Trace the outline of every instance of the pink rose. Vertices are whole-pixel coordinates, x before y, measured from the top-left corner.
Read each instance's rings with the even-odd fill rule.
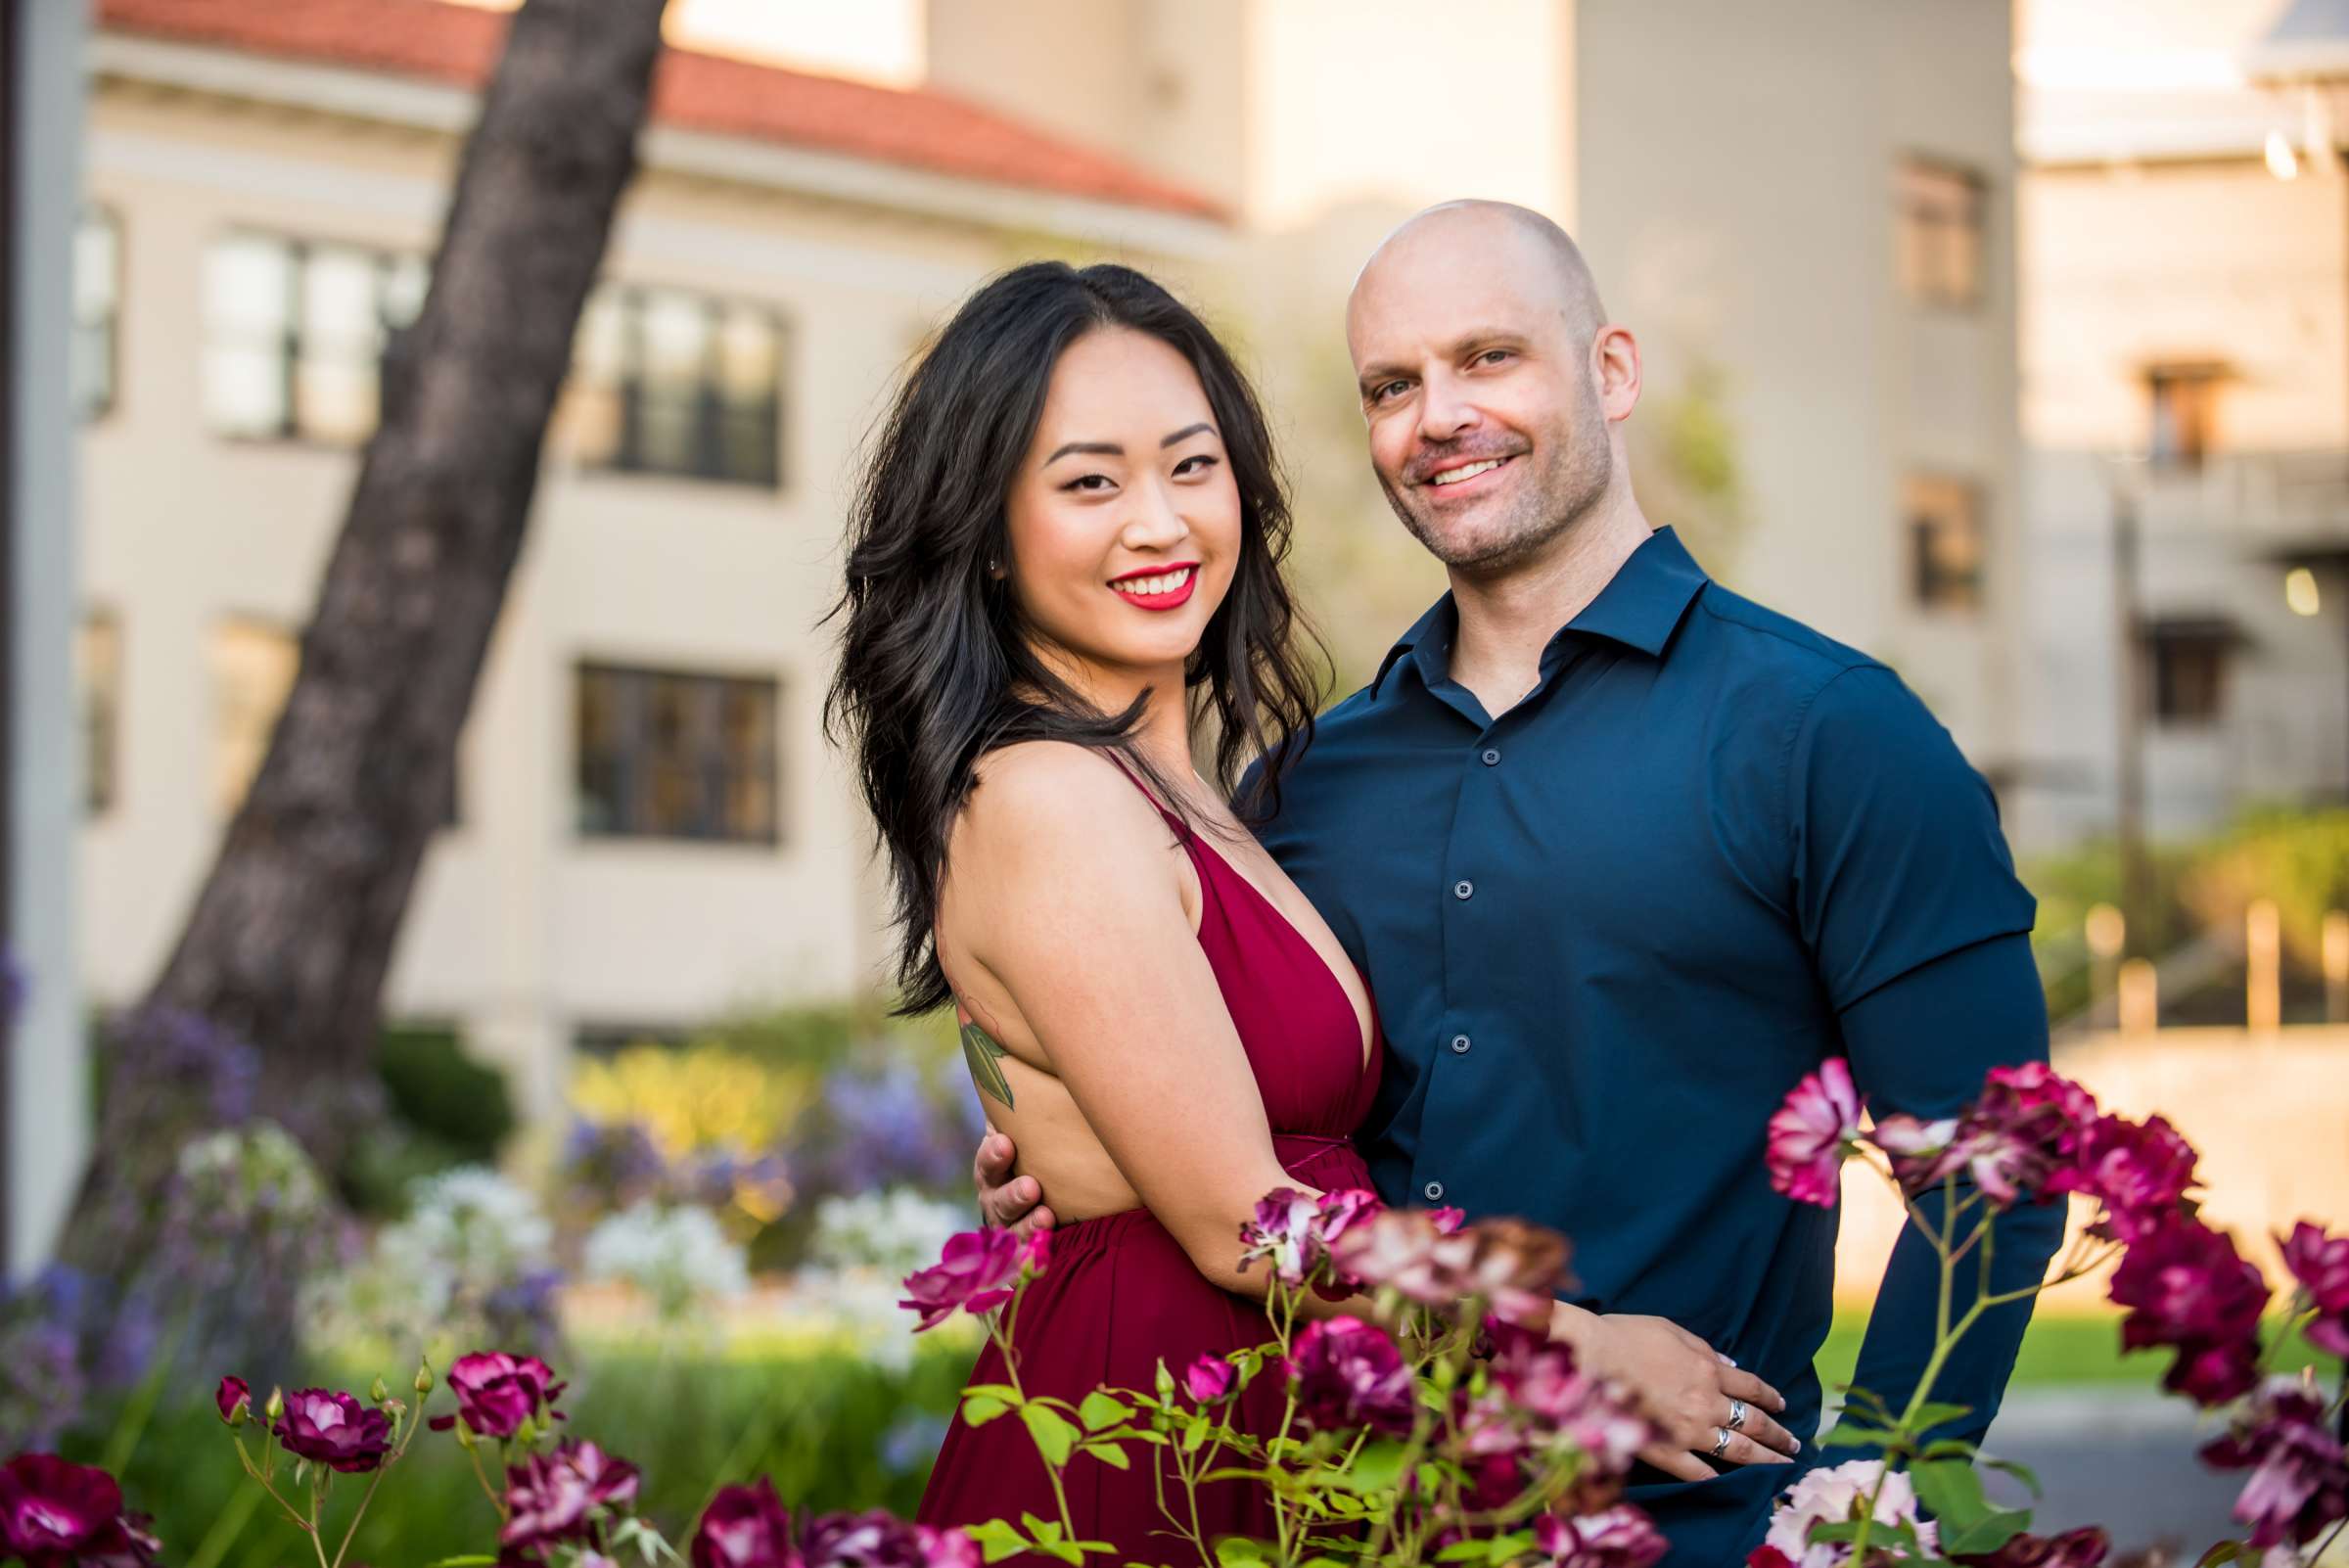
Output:
[[[2228,1433],[2202,1449],[2201,1457],[2215,1469],[2247,1469],[2251,1471],[2233,1512],[2235,1519],[2250,1529],[2249,1545],[2256,1548],[2305,1545],[2349,1515],[2349,1468],[2340,1440],[2326,1424],[2324,1403],[2290,1378],[2272,1378]]]
[[[448,1430],[460,1418],[475,1435],[502,1440],[514,1437],[526,1420],[545,1420],[554,1416],[553,1404],[569,1385],[556,1380],[551,1367],[536,1357],[518,1357],[502,1352],[478,1352],[459,1357],[449,1369],[446,1382],[458,1401],[458,1412],[433,1417],[429,1424],[435,1430]]]
[[[908,1297],[898,1305],[921,1314],[916,1333],[937,1326],[960,1309],[978,1316],[1009,1301],[1023,1274],[1042,1272],[1048,1262],[1050,1232],[1038,1232],[1025,1241],[1012,1231],[992,1228],[959,1233],[946,1241],[939,1264],[908,1276],[903,1282]]]
[[[2284,1263],[2301,1289],[2308,1307],[2317,1314],[2304,1332],[2311,1343],[2336,1357],[2349,1357],[2349,1236],[2330,1237],[2316,1225],[2303,1220],[2281,1244]]]
[[[1183,1375],[1184,1388],[1193,1401],[1203,1406],[1221,1402],[1231,1391],[1237,1370],[1230,1361],[1220,1358],[1203,1355],[1191,1363]]]
[[[232,1426],[238,1425],[249,1415],[251,1407],[251,1390],[244,1378],[225,1376],[220,1380],[216,1393],[216,1404],[221,1419]]]
[[[2197,1221],[2179,1215],[2132,1243],[2109,1283],[2110,1300],[2131,1310],[2122,1326],[2122,1342],[2128,1350],[2166,1345],[2179,1352],[2163,1385],[2210,1407],[2247,1393],[2256,1379],[2259,1322],[2270,1293],[2257,1268],[2239,1257],[2231,1239]]]
[[[1845,1060],[1831,1057],[1798,1083],[1769,1121],[1766,1160],[1773,1189],[1799,1202],[1832,1208],[1838,1199],[1838,1170],[1858,1134],[1862,1105]]]
[[[1343,1317],[1310,1322],[1295,1338],[1288,1369],[1295,1384],[1300,1417],[1312,1426],[1324,1430],[1365,1427],[1398,1435],[1411,1429],[1414,1405],[1414,1381],[1395,1343],[1380,1328],[1359,1318]]]

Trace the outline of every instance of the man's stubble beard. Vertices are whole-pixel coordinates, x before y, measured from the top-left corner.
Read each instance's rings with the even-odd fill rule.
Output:
[[[1382,473],[1375,476],[1392,510],[1409,532],[1448,569],[1479,576],[1501,576],[1538,557],[1595,509],[1609,491],[1611,460],[1605,421],[1594,396],[1579,399],[1566,438],[1545,443],[1550,455],[1541,474],[1527,476],[1514,504],[1498,526],[1476,541],[1447,539]]]

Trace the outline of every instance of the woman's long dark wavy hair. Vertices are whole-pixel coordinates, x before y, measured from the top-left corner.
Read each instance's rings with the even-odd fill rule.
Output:
[[[1178,799],[1137,754],[1130,737],[1151,694],[1115,715],[1097,712],[1035,655],[1007,582],[990,575],[990,561],[1011,564],[1005,502],[1039,423],[1053,370],[1063,352],[1087,331],[1118,326],[1153,336],[1180,352],[1196,372],[1220,430],[1241,503],[1241,546],[1233,582],[1185,667],[1189,718],[1215,720],[1215,775],[1227,796],[1250,759],[1266,759],[1258,814],[1276,809],[1280,769],[1312,731],[1318,647],[1301,621],[1283,575],[1292,522],[1267,421],[1249,382],[1201,319],[1152,279],[1125,266],[1031,262],[994,278],[968,300],[910,372],[871,443],[850,520],[845,591],[831,618],[843,622],[841,661],[825,704],[826,733],[852,750],[861,792],[889,855],[898,941],[899,1012],[925,1013],[951,998],[936,953],[935,924],[949,831],[986,753],[1025,740],[1059,740],[1122,753],[1178,809]]]

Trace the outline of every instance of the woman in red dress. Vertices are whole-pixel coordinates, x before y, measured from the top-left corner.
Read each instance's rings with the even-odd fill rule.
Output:
[[[967,301],[912,372],[876,439],[850,530],[842,663],[829,703],[889,853],[908,1011],[955,1004],[990,1118],[1054,1197],[1052,1261],[1016,1318],[1026,1390],[1077,1401],[1099,1384],[1148,1389],[1156,1369],[1266,1342],[1265,1270],[1239,1271],[1239,1226],[1268,1189],[1368,1187],[1349,1139],[1374,1095],[1381,1048],[1368,988],[1336,939],[1227,805],[1241,765],[1261,754],[1275,789],[1282,756],[1309,731],[1315,691],[1282,573],[1289,521],[1265,420],[1248,384],[1200,319],[1153,282],[1125,267],[1035,263],[999,277]],[[1019,1422],[966,1428],[957,1418],[940,1454],[919,1517],[936,1526],[1057,1513],[1045,1469]],[[1161,1513],[1145,1452],[1128,1472],[1081,1458],[1067,1470],[1070,1508],[1081,1537],[1115,1543],[1123,1562],[1186,1560]],[[1227,1483],[1202,1494],[1204,1534],[1271,1533],[1261,1491]],[[1267,1433],[1280,1411],[1274,1378],[1244,1395],[1238,1419]],[[1194,767],[1195,719],[1213,739],[1212,780]],[[973,1379],[1003,1380],[990,1346]]]

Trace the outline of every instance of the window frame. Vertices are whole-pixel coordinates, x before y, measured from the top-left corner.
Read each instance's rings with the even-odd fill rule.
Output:
[[[1893,238],[1895,280],[1905,300],[1920,307],[1958,313],[1978,313],[1985,307],[1990,292],[1991,177],[1980,167],[1947,157],[1910,150],[1897,158],[1894,170]],[[1954,281],[1949,275],[1951,254],[1944,250],[1954,238],[1962,243],[1965,278]],[[1947,181],[1945,188],[1928,194],[1926,186]]]
[[[790,491],[792,473],[788,394],[797,337],[790,313],[773,300],[647,280],[610,280],[599,283],[581,309],[581,337],[600,308],[616,313],[616,362],[606,383],[600,367],[586,363],[581,342],[576,340],[564,398],[609,395],[614,405],[610,451],[585,450],[576,431],[566,432],[566,445],[582,472],[644,479],[681,481],[780,495]],[[647,404],[658,382],[650,372],[646,323],[649,307],[666,298],[698,304],[703,320],[702,363],[692,387],[693,407],[689,417],[693,461],[682,465],[656,460],[646,448]],[[773,373],[763,397],[751,405],[733,400],[726,386],[723,338],[727,317],[739,311],[763,326]],[[755,471],[737,471],[727,462],[730,421],[747,417],[757,421],[764,462]],[[558,422],[576,427],[581,417],[575,411],[558,407]]]
[[[1908,601],[1914,609],[1927,614],[1973,618],[1985,613],[1990,596],[1991,534],[1986,485],[1967,475],[1932,470],[1910,470],[1901,475],[1900,499]],[[1928,535],[1959,519],[1970,529],[1975,557],[1970,573],[1940,577]],[[1935,510],[1933,502],[1957,502],[1956,510]]]
[[[240,223],[216,233],[206,247],[203,263],[208,267],[215,253],[228,243],[263,244],[277,249],[287,261],[286,289],[272,332],[231,336],[213,317],[208,292],[200,306],[203,354],[207,360],[218,346],[259,349],[265,336],[274,358],[279,418],[272,429],[248,428],[226,425],[214,408],[208,367],[200,364],[199,409],[206,427],[215,438],[242,443],[291,444],[345,452],[364,446],[381,425],[381,384],[386,352],[392,335],[410,325],[415,318],[393,319],[384,307],[394,295],[393,278],[402,267],[413,262],[423,273],[423,287],[415,295],[418,310],[430,287],[431,259],[417,253],[367,241],[293,234]],[[305,278],[320,253],[352,253],[371,262],[371,293],[376,334],[372,367],[377,392],[375,415],[365,432],[345,436],[303,426],[300,373],[305,356],[304,345],[319,330],[305,320]]]
[[[582,656],[572,663],[572,832],[577,843],[692,845],[774,853],[788,848],[783,724],[789,682],[780,670],[750,672],[629,663]],[[703,795],[695,822],[714,825],[714,830],[673,830],[652,825],[655,813],[649,805],[649,771],[665,762],[687,769]],[[663,683],[682,683],[704,711],[688,721],[698,730],[682,759],[660,757],[650,713]],[[743,767],[727,755],[723,704],[728,691],[748,691],[765,704],[762,753]],[[585,710],[591,678],[622,682],[613,699],[621,733],[608,747],[590,748]],[[763,784],[766,807],[763,822],[745,832],[729,821],[727,795],[744,779]],[[600,791],[611,804],[610,821],[594,821],[590,809]],[[591,779],[593,770],[612,769],[610,781]]]
[[[69,387],[69,396],[77,426],[84,427],[104,422],[115,412],[121,401],[121,326],[124,298],[126,229],[119,211],[107,202],[90,201],[78,208],[73,234],[73,299],[69,321],[69,340],[75,348],[95,331],[103,338],[104,396],[84,405],[82,387]],[[107,306],[102,319],[85,319],[80,308],[79,290],[80,248],[84,231],[95,221],[110,232],[112,249]],[[69,369],[76,362],[69,356]]]

